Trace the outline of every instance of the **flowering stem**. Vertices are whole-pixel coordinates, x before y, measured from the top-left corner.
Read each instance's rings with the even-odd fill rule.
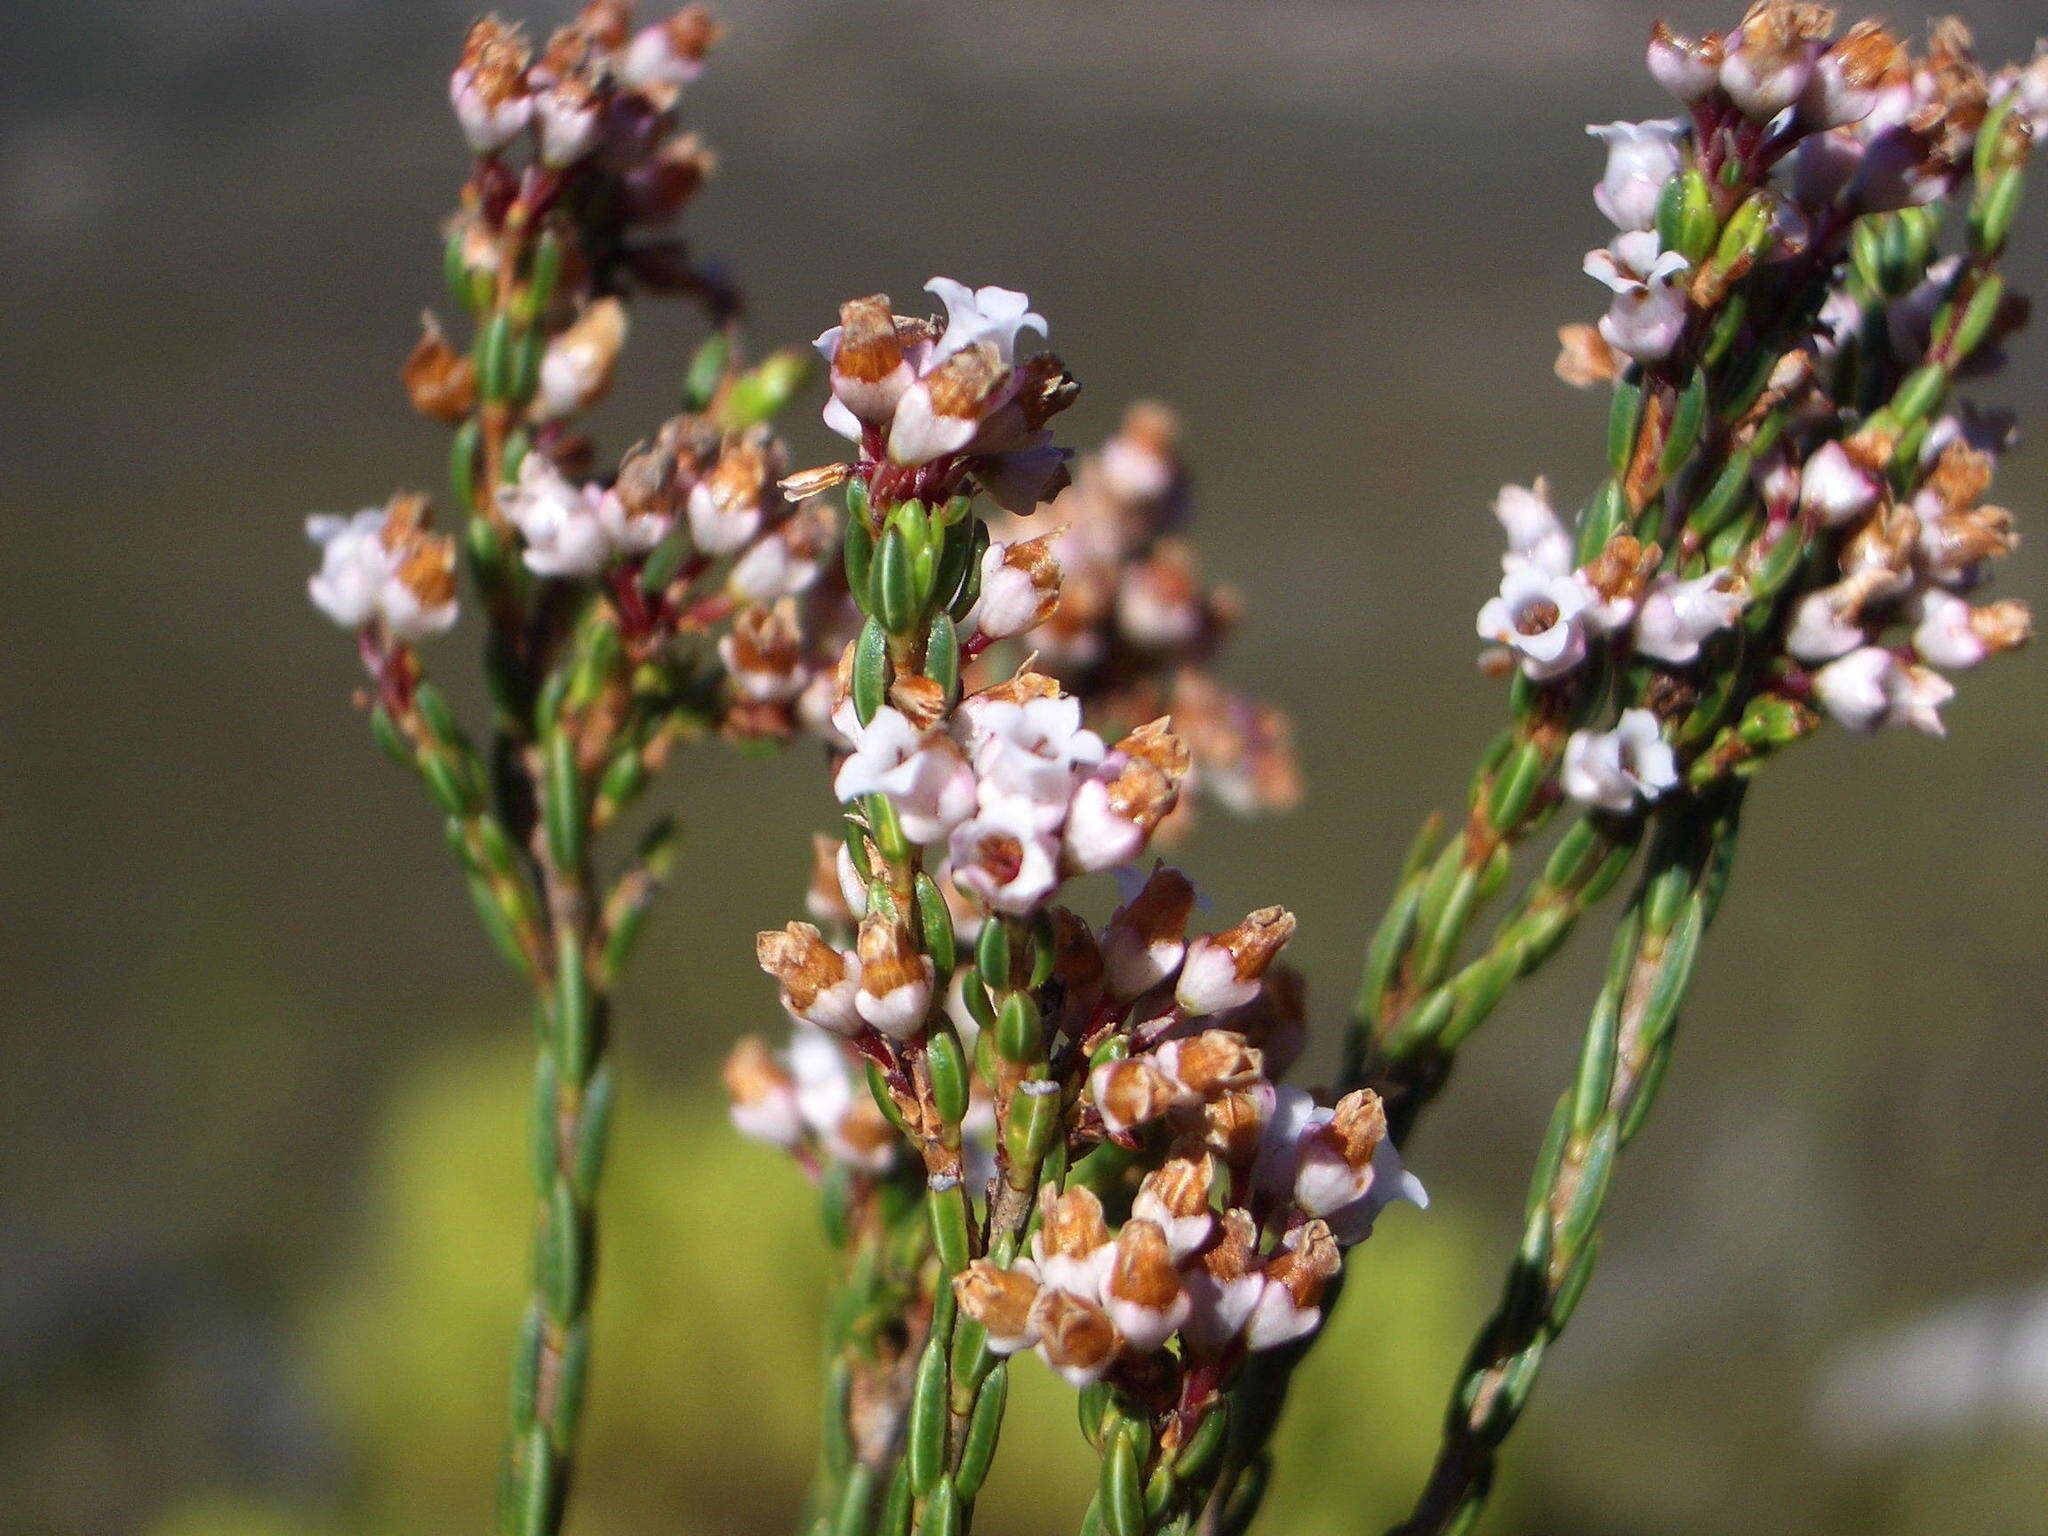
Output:
[[[1641,1127],[1663,1078],[1703,934],[1715,914],[1732,862],[1744,786],[1735,781],[1703,796],[1683,796],[1656,813],[1651,862],[1617,928],[1607,978],[1591,1016],[1576,1081],[1561,1099],[1534,1178],[1525,1233],[1496,1312],[1482,1330],[1456,1387],[1435,1466],[1413,1514],[1396,1536],[1425,1536],[1468,1529],[1489,1489],[1497,1449],[1529,1397],[1546,1348],[1565,1325],[1587,1281],[1597,1253],[1597,1230],[1615,1157]]]

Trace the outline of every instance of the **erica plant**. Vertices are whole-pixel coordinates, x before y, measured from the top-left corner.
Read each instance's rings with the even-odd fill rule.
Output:
[[[1703,939],[1726,886],[1750,781],[1777,754],[1827,726],[1939,730],[1955,674],[2028,638],[2027,610],[1978,591],[2014,538],[2011,515],[1983,501],[2011,424],[1955,398],[2025,318],[2000,270],[2036,125],[2048,121],[2048,59],[1990,74],[1951,19],[1916,53],[1881,25],[1765,0],[1726,35],[1653,34],[1647,64],[1679,115],[1591,128],[1607,159],[1592,201],[1614,230],[1584,261],[1607,313],[1562,331],[1561,378],[1612,394],[1602,482],[1582,507],[1559,510],[1542,479],[1496,500],[1508,550],[1476,623],[1509,708],[1456,816],[1424,825],[1371,942],[1333,1083],[1286,1085],[1311,1025],[1302,980],[1281,958],[1296,920],[1276,904],[1219,927],[1195,922],[1195,885],[1163,857],[1201,797],[1241,812],[1285,808],[1298,786],[1285,720],[1215,675],[1238,605],[1200,575],[1172,415],[1144,403],[1099,450],[1075,459],[1060,430],[1078,387],[1024,293],[935,277],[909,315],[881,295],[850,300],[815,344],[749,360],[733,288],[695,264],[670,228],[713,165],[679,111],[720,29],[698,8],[642,26],[625,0],[597,0],[539,47],[494,18],[471,29],[450,92],[475,162],[446,237],[453,322],[431,318],[402,373],[413,404],[451,432],[452,514],[439,532],[421,495],[307,525],[321,552],[312,599],[357,639],[374,735],[428,790],[492,939],[535,996],[533,1288],[513,1353],[504,1528],[548,1533],[562,1524],[587,1369],[615,990],[660,883],[718,878],[661,820],[630,843],[621,827],[680,744],[808,739],[821,752],[821,835],[791,865],[804,916],[758,938],[792,1033],[740,1044],[725,1069],[738,1128],[786,1148],[816,1189],[838,1276],[826,1305],[828,1425],[805,1530],[831,1536],[964,1531],[999,1441],[1010,1373],[1028,1351],[1072,1385],[1100,1470],[1086,1532],[1239,1532],[1258,1512],[1290,1375],[1344,1286],[1347,1255],[1391,1202],[1428,1203],[1400,1155],[1470,1036],[1626,882],[1577,1072],[1558,1101],[1503,1294],[1455,1385],[1438,1458],[1404,1532],[1467,1530],[1543,1359],[1589,1279],[1617,1156],[1652,1108]],[[608,389],[637,297],[690,297],[707,320],[675,415],[603,470],[579,419]],[[456,626],[461,586],[477,613],[490,722],[466,733],[426,670],[420,646]],[[796,470],[774,423],[820,373],[840,460]]]

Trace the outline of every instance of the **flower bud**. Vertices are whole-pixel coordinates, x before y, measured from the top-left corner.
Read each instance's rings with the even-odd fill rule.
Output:
[[[1014,1269],[1006,1270],[985,1259],[975,1259],[951,1281],[961,1312],[982,1326],[990,1351],[1000,1356],[1009,1356],[1037,1342],[1040,1335],[1032,1314],[1042,1288],[1029,1276]]]
[[[934,984],[933,962],[919,950],[908,925],[881,912],[871,912],[863,921],[858,936],[859,986],[853,1002],[862,1021],[895,1040],[909,1040],[922,1029],[931,1003]]]
[[[476,382],[474,366],[448,343],[435,318],[430,312],[422,317],[423,334],[405,362],[401,377],[413,407],[428,419],[450,426],[460,425],[475,408]]]
[[[1106,1062],[1095,1068],[1090,1077],[1090,1091],[1107,1132],[1120,1138],[1162,1116],[1177,1098],[1176,1084],[1152,1061],[1143,1056]]]
[[[695,5],[682,9],[665,21],[646,26],[630,40],[616,66],[622,82],[665,108],[678,92],[702,76],[704,57],[722,36],[722,27],[706,7]]]
[[[1042,1358],[1072,1386],[1083,1389],[1101,1379],[1115,1359],[1122,1342],[1114,1323],[1100,1306],[1050,1286],[1039,1293],[1030,1316],[1030,1324],[1039,1336],[1038,1350]]]
[[[793,1078],[757,1038],[749,1036],[738,1042],[724,1063],[723,1078],[731,1100],[732,1124],[744,1135],[786,1148],[796,1145],[804,1131]]]
[[[1824,526],[1843,526],[1867,514],[1875,505],[1883,490],[1883,479],[1876,466],[1862,460],[1841,442],[1829,441],[1808,458],[1801,475],[1800,507]]]
[[[550,341],[540,367],[538,393],[533,410],[539,419],[556,419],[586,410],[609,391],[626,335],[626,311],[617,298],[604,297],[588,306],[573,324]]]
[[[1387,1131],[1384,1109],[1377,1094],[1359,1089],[1339,1100],[1331,1117],[1312,1128],[1300,1143],[1293,1192],[1296,1204],[1313,1217],[1327,1217],[1363,1196],[1372,1182],[1374,1157]]]
[[[1049,1184],[1040,1190],[1040,1226],[1032,1238],[1032,1253],[1040,1281],[1046,1286],[1092,1301],[1097,1299],[1114,1254],[1100,1199],[1088,1188],[1078,1185],[1056,1195]]]
[[[1649,71],[1658,84],[1688,106],[1701,100],[1716,88],[1722,59],[1721,39],[1713,34],[1697,39],[1673,34],[1661,19],[1654,26],[1646,54]]]
[[[1169,1041],[1155,1053],[1159,1069],[1176,1086],[1183,1101],[1210,1100],[1227,1093],[1248,1089],[1264,1080],[1262,1053],[1247,1043],[1243,1036],[1227,1030],[1209,1029],[1195,1035]]]
[[[495,17],[485,17],[470,28],[460,61],[450,81],[450,97],[459,122],[473,150],[480,155],[495,154],[524,132],[532,118],[533,102],[525,78],[529,54],[516,33]]]
[[[795,697],[804,687],[803,638],[793,599],[785,599],[770,608],[753,607],[742,611],[717,647],[740,699],[757,704],[781,704]]]
[[[1132,1216],[1156,1225],[1163,1234],[1174,1264],[1182,1263],[1206,1242],[1215,1220],[1209,1203],[1214,1163],[1206,1153],[1196,1156],[1174,1156],[1146,1175],[1132,1204]]]
[[[1191,1301],[1190,1315],[1183,1326],[1184,1337],[1198,1353],[1217,1355],[1239,1337],[1258,1304],[1266,1283],[1257,1255],[1257,1232],[1247,1211],[1234,1208],[1224,1213],[1222,1239],[1204,1254],[1183,1280]]]
[[[1129,862],[1141,852],[1146,841],[1177,802],[1180,786],[1190,767],[1190,753],[1185,743],[1169,731],[1166,719],[1159,719],[1133,730],[1104,760],[1097,772],[1082,780],[1074,792],[1064,831],[1064,855],[1076,871],[1093,872]]]
[[[1176,974],[1186,950],[1185,927],[1195,903],[1193,884],[1179,871],[1161,865],[1133,899],[1115,913],[1102,935],[1102,955],[1110,995],[1120,1001],[1132,1000]]]
[[[1114,1256],[1104,1287],[1104,1301],[1109,1316],[1132,1351],[1145,1354],[1157,1349],[1189,1316],[1190,1302],[1179,1278],[1163,1231],[1150,1221],[1135,1218],[1124,1223],[1115,1240]]]
[[[1007,371],[992,343],[984,341],[950,353],[904,391],[890,418],[888,451],[891,462],[914,467],[965,449],[976,436],[993,403]]]
[[[727,443],[710,473],[691,488],[687,503],[687,516],[693,543],[701,554],[714,557],[735,552],[752,540],[764,521],[766,500],[774,477],[769,447],[762,441],[751,437]]]
[[[990,640],[1001,640],[1024,634],[1046,620],[1059,602],[1062,570],[1051,549],[1058,534],[1050,534],[1014,544],[992,543],[983,555],[981,592],[970,623]]]
[[[1739,109],[1754,122],[1766,123],[1801,97],[1811,76],[1820,43],[1832,21],[1832,12],[1795,0],[1757,0],[1738,28],[1725,39],[1718,81]]]
[[[782,984],[784,1006],[796,1017],[835,1034],[850,1035],[860,1032],[861,1018],[855,1004],[861,966],[852,957],[827,945],[815,925],[791,922],[785,929],[764,931],[757,935],[757,959],[762,969]]]
[[[1176,989],[1176,1002],[1188,1015],[1199,1016],[1221,1012],[1250,1002],[1259,991],[1259,981],[1277,953],[1293,934],[1297,919],[1278,906],[1257,910],[1237,925],[1219,934],[1199,936],[1189,947]]]
[[[1288,1235],[1284,1249],[1265,1266],[1266,1282],[1245,1328],[1246,1343],[1252,1351],[1280,1347],[1312,1333],[1321,1322],[1320,1302],[1330,1278],[1341,1268],[1341,1255],[1326,1223],[1314,1219]]]

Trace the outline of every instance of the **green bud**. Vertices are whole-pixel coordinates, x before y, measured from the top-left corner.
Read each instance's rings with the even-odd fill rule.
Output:
[[[1607,450],[1610,469],[1617,478],[1626,474],[1633,457],[1635,442],[1642,415],[1645,394],[1640,365],[1631,365],[1615,386],[1610,409]]]
[[[1098,1497],[1108,1536],[1146,1536],[1139,1463],[1128,1429],[1112,1436],[1102,1456]]]
[[[1590,1233],[1604,1201],[1618,1140],[1617,1128],[1611,1121],[1602,1125],[1585,1144],[1579,1157],[1580,1172],[1558,1226],[1557,1245],[1562,1254],[1576,1253]]]
[[[946,1433],[948,1422],[948,1363],[944,1342],[935,1336],[925,1347],[916,1372],[909,1407],[905,1449],[912,1491],[921,1497],[929,1495],[946,1472]]]
[[[944,1273],[950,1275],[964,1270],[972,1258],[967,1201],[964,1188],[957,1177],[935,1176],[928,1181],[928,1201],[934,1246]]]
[[[1983,343],[1998,315],[2004,298],[2005,286],[2001,275],[1992,272],[1982,280],[1968,302],[1949,349],[1949,356],[1957,363],[1971,357]]]
[[[1043,1051],[1043,1023],[1038,1005],[1028,993],[1012,992],[1004,1000],[999,1010],[996,1028],[995,1049],[1003,1060],[1017,1066],[1029,1065],[1040,1059]]]
[[[729,364],[731,355],[731,341],[727,332],[720,330],[707,337],[698,347],[686,367],[682,387],[681,403],[684,410],[693,414],[710,410]]]
[[[1972,209],[1970,224],[1973,243],[1979,251],[1992,255],[2002,250],[2010,234],[2024,187],[2024,174],[2018,166],[2002,173],[1983,187]]]
[[[915,878],[914,891],[924,945],[938,975],[942,977],[950,975],[957,963],[956,937],[951,914],[940,890],[928,872],[919,871]]]
[[[768,421],[781,413],[812,375],[815,358],[809,349],[786,349],[770,355],[756,368],[734,379],[718,404],[719,425],[728,432],[738,432]]]
[[[861,802],[871,837],[885,859],[894,865],[907,861],[910,851],[910,844],[892,803],[886,795],[878,791],[866,796]]]
[[[451,486],[458,506],[467,511],[475,506],[480,433],[478,422],[473,418],[462,423],[456,430],[451,441],[449,471]]]
[[[892,1126],[905,1135],[910,1135],[901,1111],[889,1089],[886,1079],[881,1070],[873,1061],[865,1062],[865,1077],[873,1100]]]
[[[1614,1076],[1619,1023],[1618,999],[1612,992],[1603,992],[1597,1001],[1587,1029],[1572,1095],[1571,1125],[1574,1136],[1589,1135],[1605,1111]]]
[[[976,965],[984,981],[992,993],[1008,992],[1011,982],[1012,960],[1008,924],[1000,918],[992,918],[981,926],[976,941]]]
[[[982,558],[991,542],[987,525],[977,518],[971,522],[972,538],[960,587],[951,602],[948,611],[956,622],[963,621],[978,600],[982,576]]]
[[[1007,1403],[1007,1364],[999,1361],[989,1372],[977,1394],[952,1483],[962,1501],[972,1501],[979,1492],[991,1464]]]
[[[1020,1171],[1035,1170],[1043,1160],[1063,1126],[1061,1089],[1059,1083],[1042,1079],[1032,1079],[1019,1084],[1011,1097],[1002,1131],[1005,1151],[1013,1169]]]
[[[554,1002],[557,1053],[562,1074],[567,1081],[580,1084],[588,1073],[596,1052],[596,1004],[587,974],[582,940],[567,929],[558,936]]]
[[[570,732],[558,729],[550,734],[547,744],[545,781],[543,787],[546,833],[550,857],[558,869],[573,872],[580,866],[583,852],[584,809],[575,740]]]
[[[1902,430],[1933,414],[1947,390],[1948,376],[1940,365],[1930,363],[1916,370],[1903,381],[1887,408],[1891,417]]]
[[[953,619],[942,610],[934,616],[927,639],[925,673],[940,685],[949,704],[957,699],[960,687],[960,650],[958,634]]]
[[[848,487],[849,513],[844,527],[842,551],[845,571],[850,593],[863,612],[871,612],[873,603],[872,576],[875,548],[874,539],[864,514],[852,511],[855,490],[859,485],[859,481],[850,481]]]
[[[480,395],[485,401],[502,402],[510,396],[514,364],[512,354],[514,340],[510,315],[500,310],[486,321],[476,341],[476,368]]]
[[[1748,504],[1753,494],[1752,472],[1754,463],[1752,450],[1746,447],[1733,453],[1707,493],[1693,510],[1688,520],[1689,526],[1701,538],[1709,537],[1739,514]]]
[[[941,1118],[949,1125],[960,1125],[968,1109],[969,1089],[967,1068],[958,1038],[948,1026],[933,1031],[926,1043],[926,1063],[931,1082],[934,1104]]]
[[[887,630],[877,618],[870,617],[865,623],[857,640],[853,663],[851,692],[858,721],[864,726],[872,722],[885,700],[890,671]]]
[[[1494,777],[1486,801],[1486,819],[1496,833],[1506,833],[1520,824],[1546,780],[1550,763],[1549,753],[1535,741],[1525,741],[1518,746]]]
[[[1677,399],[1659,462],[1660,473],[1668,477],[1682,466],[1697,444],[1706,413],[1708,391],[1705,370],[1696,367],[1687,385]]]
[[[893,521],[884,531],[876,550],[872,579],[875,616],[889,633],[899,635],[908,633],[916,622],[919,610],[916,595],[916,580],[911,549],[898,525]]]
[[[1576,557],[1579,564],[1586,564],[1597,558],[1614,534],[1623,529],[1628,512],[1627,500],[1617,479],[1610,479],[1602,485],[1582,513],[1579,524]]]
[[[1688,167],[1668,184],[1658,210],[1660,245],[1663,249],[1677,251],[1696,267],[1713,245],[1717,226],[1711,189],[1706,178],[1697,165]]]

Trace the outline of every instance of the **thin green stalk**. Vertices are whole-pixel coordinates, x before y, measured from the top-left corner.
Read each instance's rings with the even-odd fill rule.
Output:
[[[1651,863],[1618,925],[1608,975],[1591,1017],[1576,1081],[1560,1102],[1533,1182],[1523,1242],[1511,1266],[1500,1305],[1479,1336],[1454,1392],[1435,1466],[1411,1518],[1396,1529],[1397,1536],[1436,1536],[1470,1529],[1490,1489],[1498,1448],[1530,1396],[1547,1347],[1566,1324],[1591,1272],[1615,1158],[1645,1121],[1670,1058],[1681,1004],[1732,865],[1743,785],[1738,781],[1703,796],[1685,798],[1658,812]]]

